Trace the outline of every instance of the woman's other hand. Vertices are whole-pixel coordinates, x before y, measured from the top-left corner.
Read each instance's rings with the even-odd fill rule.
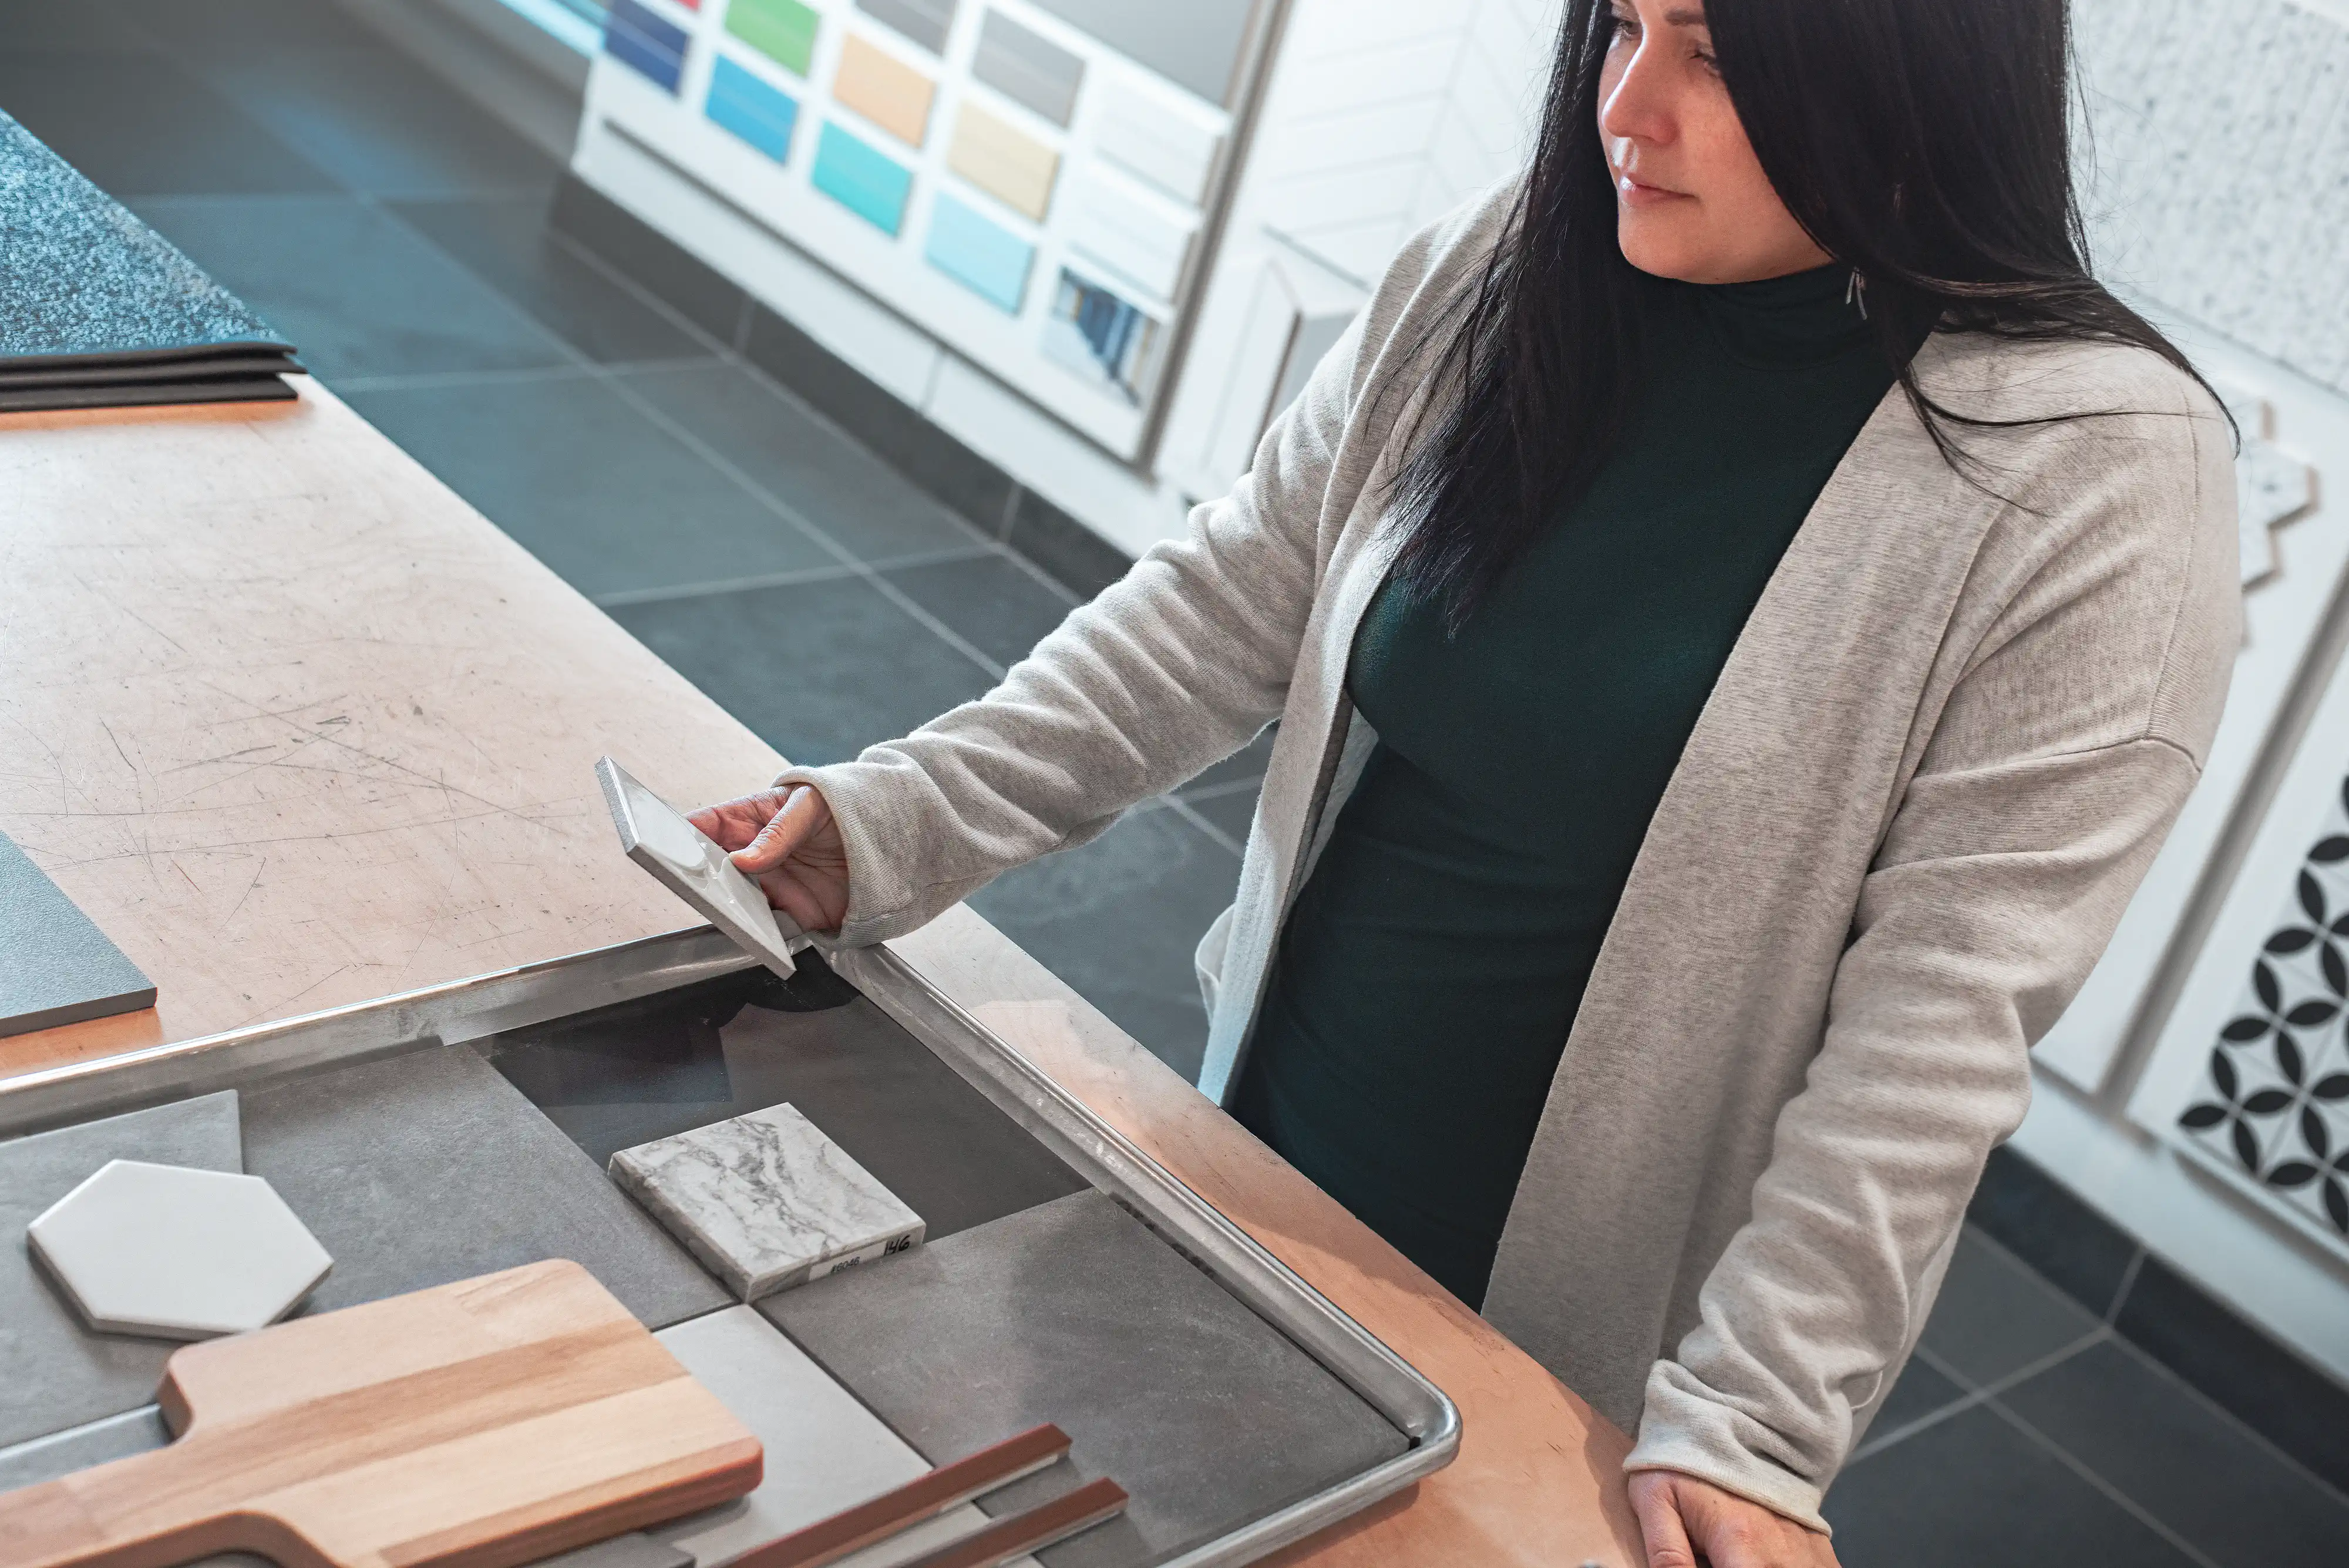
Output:
[[[1829,1538],[1735,1494],[1686,1474],[1665,1469],[1639,1470],[1629,1478],[1630,1497],[1642,1531],[1646,1568],[1693,1568],[1709,1562],[1711,1568],[1838,1568]]]
[[[806,784],[793,784],[697,810],[688,816],[692,825],[730,853],[731,863],[759,884],[771,907],[787,914],[806,932],[836,931],[849,907],[849,874],[844,843],[827,803],[817,789]]]

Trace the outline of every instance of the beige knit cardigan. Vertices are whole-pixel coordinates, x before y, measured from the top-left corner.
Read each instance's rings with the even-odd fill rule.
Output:
[[[1638,1439],[1630,1466],[1685,1469],[1817,1527],[1819,1499],[1889,1389],[1924,1323],[1988,1152],[2019,1124],[2031,1092],[2026,1054],[2080,986],[2192,784],[2214,730],[2240,629],[2230,439],[2220,410],[2188,378],[2147,351],[1936,334],[1917,364],[1938,400],[1978,418],[2054,421],[1964,432],[1971,478],[1944,460],[1898,388],[1873,414],[1805,521],[1733,649],[1654,815],[1568,1040],[1501,1243],[1485,1315]],[[1013,866],[1099,836],[1118,816],[1280,723],[1234,905],[1201,946],[1213,1020],[1201,1087],[1220,1098],[1234,1081],[1282,922],[1373,738],[1346,700],[1348,651],[1393,544],[1381,508],[1432,312],[1476,271],[1506,222],[1506,187],[1413,240],[1236,485],[1045,640],[995,691],[851,763],[783,774],[821,786],[844,830],[854,889],[840,942],[859,945],[911,930]],[[1458,1031],[1428,1051],[1474,1049],[1475,999],[1463,996]]]

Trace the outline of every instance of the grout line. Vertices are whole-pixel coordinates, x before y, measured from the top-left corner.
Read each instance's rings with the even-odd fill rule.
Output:
[[[609,608],[854,578],[861,575],[850,565],[836,565],[664,587],[626,590],[593,597],[598,607]],[[872,564],[876,570],[886,572],[908,567],[991,558],[991,553],[975,546],[965,549],[940,551],[888,559]]]
[[[1180,796],[1170,793],[1161,797],[1167,807],[1235,857],[1245,857],[1244,846],[1237,841],[1196,810],[1190,803]]]
[[[737,320],[730,344],[731,350],[738,355],[747,354],[747,348],[755,317],[755,302],[749,290],[741,289],[741,300],[737,311]]]
[[[1984,1385],[1976,1385],[1964,1374],[1920,1345],[1911,1355],[1965,1391],[1963,1397],[1902,1426],[1873,1435],[1846,1459],[1846,1468],[1980,1406],[1992,1402],[1995,1397],[2112,1337],[2109,1330],[2099,1328]]]
[[[1015,527],[1019,504],[1023,493],[1023,487],[1015,481],[1009,485],[995,537],[1008,543],[1012,535]]]
[[[2083,1460],[1995,1398],[1985,1401],[1992,1412],[2047,1452],[2113,1503],[2166,1542],[2199,1568],[2220,1568],[2220,1564]]]
[[[1192,788],[1187,785],[1178,787],[1177,791],[1185,799],[1194,802],[1219,799],[1225,796],[1260,787],[1263,780],[1261,775],[1253,775],[1246,778],[1232,780],[1202,788]]]
[[[2138,1246],[2126,1268],[2121,1280],[2116,1287],[2112,1300],[2103,1316],[2103,1321],[2109,1326],[2115,1324],[2130,1293],[2147,1258],[2147,1249]]]

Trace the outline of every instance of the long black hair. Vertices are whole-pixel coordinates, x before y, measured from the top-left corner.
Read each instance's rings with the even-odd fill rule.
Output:
[[[1909,358],[1933,327],[2030,339],[2099,340],[2141,346],[2195,375],[2181,351],[2093,278],[2071,167],[2071,44],[2067,0],[1707,0],[1717,66],[1761,165],[1789,211],[1824,250],[1857,275],[1876,338],[1944,457],[1964,468],[1949,426],[1982,423],[1935,404],[1920,388]],[[1637,275],[1618,247],[1616,198],[1598,123],[1602,68],[1616,26],[1609,0],[1568,0],[1535,153],[1501,243],[1429,336],[1434,387],[1392,490],[1402,537],[1394,573],[1457,629],[1543,525],[1580,495],[1621,438],[1640,342]]]

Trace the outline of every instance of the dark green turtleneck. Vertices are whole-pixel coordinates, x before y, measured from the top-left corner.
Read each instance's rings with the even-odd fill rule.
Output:
[[[1761,283],[1709,286],[1646,280],[1643,371],[1624,441],[1582,499],[1553,522],[1456,637],[1447,637],[1437,614],[1390,582],[1370,607],[1353,645],[1349,691],[1381,740],[1288,919],[1233,1108],[1247,1126],[1457,1294],[1480,1304],[1506,1218],[1584,988],[1653,811],[1733,643],[1811,505],[1895,377],[1846,294],[1849,273],[1835,266]]]

